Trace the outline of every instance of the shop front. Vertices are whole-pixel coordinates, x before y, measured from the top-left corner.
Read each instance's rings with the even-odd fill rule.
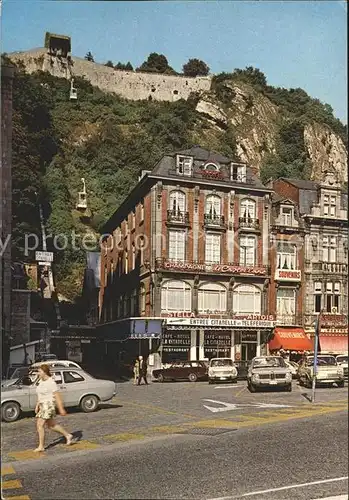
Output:
[[[299,361],[299,360],[305,352],[313,352],[313,342],[305,333],[303,328],[295,327],[294,328],[288,327],[277,327],[274,331],[271,339],[268,344],[270,353],[276,354],[283,353],[292,361]]]

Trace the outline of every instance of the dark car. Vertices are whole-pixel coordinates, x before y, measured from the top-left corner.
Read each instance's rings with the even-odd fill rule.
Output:
[[[187,361],[183,362],[177,362],[170,365],[169,367],[155,370],[153,372],[153,377],[160,382],[164,382],[166,380],[188,380],[191,382],[195,382],[198,380],[202,380],[207,379],[208,375],[208,369],[207,364],[201,361]]]

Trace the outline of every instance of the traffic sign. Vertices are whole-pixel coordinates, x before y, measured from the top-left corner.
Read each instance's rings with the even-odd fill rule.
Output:
[[[53,252],[41,251],[36,251],[35,254],[35,260],[41,262],[52,262],[53,260]]]

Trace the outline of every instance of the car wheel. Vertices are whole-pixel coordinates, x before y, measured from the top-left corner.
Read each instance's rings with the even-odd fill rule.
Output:
[[[6,422],[12,422],[16,421],[19,417],[21,413],[20,407],[18,403],[14,402],[7,402],[2,405],[2,420]]]
[[[292,384],[290,384],[286,387],[286,391],[288,392],[292,392]]]
[[[80,407],[83,412],[87,413],[96,411],[98,407],[99,401],[97,397],[93,395],[89,395],[84,397],[83,397],[80,403]]]
[[[336,383],[337,385],[337,387],[343,388],[345,383],[344,379],[343,381],[340,381]]]
[[[248,387],[251,393],[255,393],[257,389],[251,382]]]
[[[165,379],[164,378],[163,374],[160,373],[157,378],[158,382],[163,383]]]
[[[198,377],[197,376],[195,373],[190,373],[188,378],[190,382],[196,382]]]

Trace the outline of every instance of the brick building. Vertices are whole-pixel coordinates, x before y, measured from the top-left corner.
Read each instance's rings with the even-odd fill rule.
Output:
[[[280,178],[272,183],[272,187],[280,197],[290,200],[294,203],[294,215],[299,218],[299,223],[304,229],[304,246],[299,253],[300,271],[304,277],[302,281],[303,285],[302,302],[303,324],[305,331],[309,336],[313,336],[316,317],[323,310],[320,344],[322,352],[337,354],[348,351],[348,214],[347,210],[348,196],[337,180],[334,172],[326,172],[323,182],[306,181]]]
[[[0,257],[0,324],[2,340],[3,364],[3,370],[6,371],[9,357],[9,349],[11,330],[11,287],[12,283],[11,268],[11,242],[12,206],[11,208],[12,198],[12,175],[11,171],[12,159],[12,89],[14,73],[13,67],[7,66],[2,66],[1,71],[1,150],[0,189],[1,198],[0,207],[0,219],[1,239],[3,248]]]
[[[245,361],[265,351],[267,338],[274,326],[274,318],[269,314],[268,301],[270,275],[269,264],[269,239],[271,190],[262,185],[249,167],[216,153],[197,147],[165,155],[151,172],[143,172],[139,182],[104,226],[105,237],[101,254],[101,284],[99,300],[100,319],[98,328],[103,335],[116,343],[133,337],[146,340],[130,343],[140,351],[153,354],[151,361],[155,365],[177,359],[201,359],[219,355],[230,356],[237,361]]]

